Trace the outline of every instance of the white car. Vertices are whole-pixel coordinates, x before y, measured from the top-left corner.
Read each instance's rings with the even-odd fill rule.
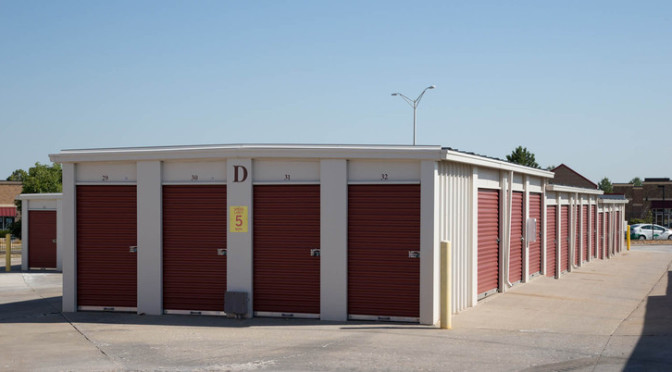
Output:
[[[637,224],[631,226],[631,239],[647,240],[648,239],[660,240],[667,239],[672,240],[672,230],[662,226],[653,224]]]

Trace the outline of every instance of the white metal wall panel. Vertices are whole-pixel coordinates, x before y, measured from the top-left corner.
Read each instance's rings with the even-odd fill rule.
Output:
[[[523,175],[521,174],[514,173],[512,187],[513,191],[515,191],[524,192],[525,188],[525,185]]]
[[[420,162],[412,161],[394,161],[350,160],[348,163],[348,181],[352,183],[363,182],[420,182]]]
[[[452,249],[452,295],[451,302],[453,312],[462,311],[471,305],[472,285],[471,281],[473,268],[472,257],[473,244],[472,239],[472,205],[473,201],[472,188],[472,176],[473,172],[471,166],[455,163],[441,162],[439,166],[440,184],[440,239],[450,241]]]
[[[85,183],[90,182],[108,182],[112,183],[119,182],[136,182],[137,178],[136,163],[97,162],[93,163],[80,163],[76,168],[76,181]]]
[[[27,205],[29,210],[53,210],[57,209],[57,200],[42,200],[36,199],[38,200],[23,200],[24,206]]]
[[[492,189],[501,189],[500,178],[500,172],[494,169],[478,168],[477,171],[478,176],[477,183],[477,188]]]
[[[258,183],[273,182],[271,183],[284,182],[288,183],[297,182],[319,183],[320,179],[320,161],[280,160],[255,160],[253,170],[253,182]]]
[[[168,161],[163,163],[162,172],[162,181],[165,183],[192,183],[196,184],[203,183],[226,183],[226,161]]]
[[[542,178],[534,177],[528,177],[528,191],[532,193],[543,193],[544,191],[543,186],[543,182]]]

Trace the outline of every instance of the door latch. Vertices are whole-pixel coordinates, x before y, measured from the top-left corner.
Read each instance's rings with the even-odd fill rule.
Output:
[[[129,252],[132,253],[137,253],[137,246],[130,246],[129,248]]]
[[[217,249],[217,255],[220,256],[226,256],[227,254],[227,249]]]
[[[310,252],[311,257],[320,257],[320,249],[311,249]]]

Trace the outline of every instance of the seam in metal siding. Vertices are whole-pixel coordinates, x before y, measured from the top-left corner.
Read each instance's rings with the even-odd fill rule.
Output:
[[[254,312],[274,312],[316,314],[320,314],[320,256],[311,256],[311,249],[320,249],[320,185],[254,185],[253,189],[254,211],[253,243],[254,281]]]
[[[56,219],[56,211],[46,211],[30,210],[28,212],[29,216],[28,220],[29,222],[28,241],[30,245],[28,252],[28,266],[35,268],[57,268],[57,252],[55,240],[57,236]]]
[[[499,237],[500,233],[499,212],[499,190],[478,189],[478,196],[478,288],[477,292],[479,295],[499,288]]]
[[[451,241],[452,259],[451,269],[452,291],[451,303],[453,312],[459,312],[471,306],[470,299],[471,295],[472,257],[472,232],[471,228],[472,214],[472,170],[471,166],[461,164],[441,162],[439,166],[440,182],[440,241]]]
[[[226,249],[227,213],[226,185],[163,185],[163,306],[165,310],[224,311],[224,298],[226,290],[227,261],[225,256],[217,255],[217,249]]]
[[[529,193],[529,218],[536,218],[536,225],[537,237],[536,241],[529,243],[529,272],[531,276],[541,271],[541,262],[542,254],[541,250],[542,244],[541,240],[543,236],[542,231],[542,195],[537,193]]]
[[[420,258],[409,258],[409,251],[420,251],[420,185],[380,184],[376,185],[348,185],[348,315],[388,316],[418,318],[420,303]]]
[[[129,246],[137,246],[137,186],[77,185],[76,189],[77,243],[77,306],[118,307],[137,307],[137,253],[129,253]]]
[[[547,272],[546,276],[553,277],[557,276],[557,206],[553,205],[554,206],[547,206],[547,219],[546,223],[547,229],[547,236],[546,263]]]
[[[522,281],[523,267],[523,242],[521,239],[523,236],[523,216],[524,212],[523,205],[524,194],[521,192],[512,192],[512,199],[511,230],[510,240],[509,277],[509,282],[514,283]]]
[[[569,225],[570,227],[569,218],[569,206],[564,204],[561,208],[561,236],[560,240],[561,252],[561,260],[560,271],[563,272],[568,270],[569,264]]]

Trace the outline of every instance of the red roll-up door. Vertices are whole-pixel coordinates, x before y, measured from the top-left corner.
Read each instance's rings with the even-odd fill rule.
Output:
[[[548,206],[547,209],[546,219],[547,233],[546,239],[547,243],[546,252],[546,275],[550,277],[555,277],[557,274],[557,206]]]
[[[542,233],[542,216],[541,212],[542,208],[542,203],[541,194],[533,193],[529,193],[529,217],[536,219],[536,225],[537,237],[536,241],[529,243],[529,271],[531,276],[541,271],[541,251],[542,243],[541,245]]]
[[[512,192],[512,208],[511,225],[510,248],[509,277],[509,282],[514,283],[522,281],[523,263],[523,241],[521,240],[523,237],[523,219],[524,214],[523,203],[523,192]]]
[[[592,257],[595,258],[597,257],[597,247],[598,243],[597,234],[597,227],[599,223],[598,220],[598,216],[597,211],[595,206],[591,206],[591,215],[593,216],[592,227],[592,242],[593,240],[592,247]]]
[[[163,193],[163,310],[217,311],[224,312],[224,297],[226,290],[227,262],[225,255],[219,255],[218,249],[226,249],[227,214],[226,185],[164,185]]]
[[[478,284],[478,295],[495,291],[499,288],[499,237],[500,233],[499,228],[499,190],[493,190],[479,189],[478,194]]]
[[[604,223],[604,214],[605,213],[602,212],[598,213],[598,224],[599,228],[598,243],[598,257],[601,259],[605,258],[604,257],[604,252],[605,240],[604,235],[605,237],[604,230],[605,230]]]
[[[583,225],[582,233],[583,247],[583,251],[582,260],[587,261],[589,254],[589,238],[590,236],[588,224],[589,214],[588,206],[584,204],[583,209],[583,221],[582,225]]]
[[[561,230],[560,245],[561,249],[560,266],[560,271],[563,272],[568,270],[569,266],[569,252],[570,254],[569,245],[569,225],[570,227],[569,218],[569,206],[565,205],[561,207]]]
[[[349,185],[348,190],[348,314],[353,317],[359,315],[369,316],[419,318],[420,262],[422,258],[414,257],[411,252],[420,252],[420,185]]]
[[[131,251],[130,246],[137,246],[137,197],[136,186],[110,186],[78,185],[77,190],[77,298],[78,306],[104,307],[113,310],[129,310],[137,307],[137,253]]]
[[[29,249],[28,250],[28,266],[31,268],[57,268],[57,255],[56,240],[57,236],[56,219],[56,211],[44,211],[30,210],[28,218],[29,229],[28,238]]]
[[[254,218],[253,237],[254,254],[253,258],[254,272],[253,307],[255,312],[264,313],[320,314],[320,258],[318,254],[311,256],[311,250],[320,249],[320,185],[254,185],[253,214]]]

